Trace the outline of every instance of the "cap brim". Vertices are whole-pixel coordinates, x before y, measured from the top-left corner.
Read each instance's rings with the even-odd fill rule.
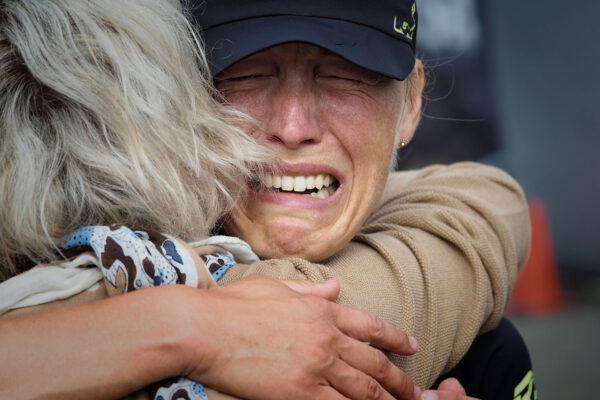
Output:
[[[402,80],[409,75],[415,64],[414,52],[409,44],[380,31],[363,25],[334,19],[298,16],[272,16],[244,20],[212,27],[203,31],[211,71],[214,76],[238,61],[253,54],[276,45],[292,42],[305,42],[322,47],[357,65],[395,79]]]

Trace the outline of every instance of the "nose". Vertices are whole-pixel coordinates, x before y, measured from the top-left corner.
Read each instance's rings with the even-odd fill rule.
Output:
[[[269,121],[266,127],[266,133],[269,141],[275,143],[279,143],[289,149],[297,149],[303,146],[317,143],[321,141],[322,135],[317,116],[318,108],[318,103],[314,93],[306,82],[297,82],[281,86],[277,94],[272,99],[273,104],[272,113],[269,117]]]

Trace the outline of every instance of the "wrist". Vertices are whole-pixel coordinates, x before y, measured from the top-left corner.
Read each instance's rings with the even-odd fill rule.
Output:
[[[190,329],[185,322],[185,315],[190,311],[188,306],[191,292],[199,290],[183,285],[170,285],[145,289],[122,296],[116,297],[130,297],[125,313],[118,318],[131,320],[127,322],[128,328],[118,330],[123,334],[130,337],[121,339],[115,338],[124,344],[120,348],[123,353],[122,366],[129,364],[130,377],[131,381],[143,383],[140,387],[171,377],[180,376],[189,366],[189,333]]]
[[[212,328],[219,320],[211,311],[211,301],[214,296],[214,290],[199,289],[181,285],[173,285],[164,288],[158,300],[161,308],[161,314],[157,322],[164,324],[164,329],[156,334],[161,335],[160,342],[156,343],[155,349],[160,358],[166,363],[173,376],[184,376],[197,375],[210,367],[215,358],[218,347],[211,335]]]

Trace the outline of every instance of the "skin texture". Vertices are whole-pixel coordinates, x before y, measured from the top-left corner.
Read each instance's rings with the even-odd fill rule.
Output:
[[[224,287],[203,290],[180,285],[172,285],[146,289],[86,304],[2,319],[0,333],[0,352],[4,364],[12,368],[0,368],[0,398],[115,399],[170,376],[185,376],[245,399],[367,399],[366,392],[375,394],[377,399],[414,399],[414,383],[378,350],[364,342],[402,354],[414,354],[416,346],[402,330],[385,323],[372,314],[342,306],[329,301],[337,296],[340,286],[334,281],[317,284],[306,282],[282,282],[271,278],[255,276]]]
[[[322,260],[334,254],[350,241],[379,200],[386,181],[393,151],[401,141],[408,142],[418,124],[423,77],[422,64],[416,63],[417,83],[410,92],[406,83],[387,78],[354,65],[331,53],[310,44],[292,43],[273,47],[236,63],[217,78],[216,83],[227,102],[255,119],[257,124],[249,122],[243,127],[246,132],[275,150],[281,159],[281,173],[287,175],[311,175],[322,173],[334,175],[341,185],[329,199],[314,199],[304,195],[291,193],[257,194],[250,189],[250,199],[244,207],[236,212],[227,226],[229,232],[248,241],[256,253],[265,258],[297,256],[313,261]]]
[[[246,240],[259,255],[265,258],[297,256],[316,261],[332,256],[352,238],[379,200],[386,182],[393,150],[402,142],[409,142],[418,124],[424,80],[423,67],[419,61],[416,66],[416,82],[410,91],[405,83],[390,79],[358,67],[329,52],[308,44],[293,43],[277,46],[242,60],[222,73],[216,80],[216,85],[228,103],[254,118],[257,124],[249,123],[243,126],[246,132],[275,150],[281,158],[281,173],[287,175],[311,175],[323,173],[333,174],[341,184],[336,193],[326,200],[314,200],[294,193],[257,194],[250,188],[250,198],[245,207],[237,211],[227,226],[230,232]],[[420,389],[415,389],[415,396],[437,396],[441,399],[465,399],[465,391],[457,380],[442,383],[438,391],[428,391],[421,395]],[[341,393],[350,397],[357,392],[345,392],[342,388],[351,382],[345,381],[339,388]],[[367,384],[360,384],[364,391],[371,387]],[[357,375],[351,379],[363,379]],[[402,395],[411,394],[405,390]]]
[[[406,334],[369,314],[331,303],[340,288],[309,289],[309,293],[299,293],[274,280],[258,276],[226,287],[206,291],[182,287],[155,288],[87,305],[6,320],[0,333],[0,355],[12,367],[0,370],[0,398],[116,398],[165,377],[183,375],[247,399],[414,398],[415,390],[409,378],[366,342],[397,353],[411,354],[415,351]],[[247,125],[247,131],[280,152],[283,171],[295,174],[326,172],[335,175],[342,185],[330,201],[319,206],[292,199],[262,201],[251,198],[247,208],[238,214],[229,228],[241,235],[254,223],[251,243],[262,256],[299,255],[315,260],[334,253],[352,237],[376,203],[383,188],[393,148],[411,137],[418,120],[419,99],[406,103],[406,85],[379,77],[309,45],[286,45],[271,50],[268,58],[257,57],[259,70],[240,79],[224,75],[218,84],[229,101],[255,118],[260,125]],[[66,379],[44,379],[56,375],[56,371],[65,371]],[[136,316],[135,321],[123,317],[123,309]],[[422,68],[418,63],[419,91],[422,86]],[[40,351],[39,344],[50,351]]]
[[[189,375],[210,387],[248,399],[351,399],[413,399],[415,392],[414,384],[406,374],[391,363],[383,353],[364,342],[369,342],[374,346],[413,355],[417,348],[407,335],[360,310],[353,310],[314,296],[300,295],[277,281],[261,277],[254,277],[216,289],[221,294],[238,300],[238,305],[227,300],[227,306],[236,305],[236,318],[220,320],[218,340],[222,345],[207,371],[193,371]],[[330,280],[320,288],[322,294],[331,300],[337,296],[340,285]],[[298,290],[314,293],[314,283],[287,283]],[[220,307],[218,298],[213,303],[224,316],[229,308]],[[276,327],[265,332],[262,325]],[[249,343],[245,348],[239,348],[238,343]]]

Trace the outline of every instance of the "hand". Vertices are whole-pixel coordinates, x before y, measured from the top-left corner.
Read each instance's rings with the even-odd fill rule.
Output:
[[[305,280],[278,280],[291,289],[300,294],[316,296],[327,300],[334,301],[339,294],[340,286],[338,282],[334,280],[330,280],[322,283],[317,283]]]
[[[457,379],[453,378],[448,378],[441,382],[437,390],[429,390],[424,392],[419,396],[419,400],[478,400],[474,398],[467,396],[465,390]]]
[[[249,399],[381,399],[415,399],[415,386],[411,379],[402,371],[393,365],[381,351],[370,346],[366,343],[401,354],[410,355],[416,351],[416,342],[401,330],[385,323],[370,313],[345,307],[313,295],[298,293],[275,279],[253,276],[223,287],[209,290],[210,295],[205,306],[215,318],[207,321],[202,334],[211,336],[203,340],[213,349],[197,349],[203,353],[197,358],[203,361],[185,372],[188,377],[221,391]],[[296,284],[295,288],[306,293],[321,294],[327,298],[335,298],[340,290],[336,281],[322,284]]]

